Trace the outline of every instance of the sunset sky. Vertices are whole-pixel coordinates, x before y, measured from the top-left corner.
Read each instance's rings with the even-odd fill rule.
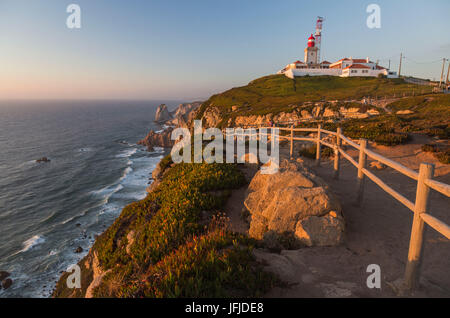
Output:
[[[331,62],[344,57],[370,58],[387,67],[390,58],[392,69],[397,72],[400,52],[404,54],[403,74],[434,79],[440,78],[443,57],[450,58],[450,0],[413,1],[407,0],[371,1],[227,0],[162,0],[158,1],[118,0],[0,0],[0,99],[189,99],[205,98],[234,86],[241,86],[258,77],[274,73],[297,58],[303,60],[303,50],[310,34],[314,32],[315,20],[318,15],[325,17],[323,34],[322,57]],[[66,25],[66,6],[76,2],[81,8],[82,29],[68,29]],[[372,2],[381,6],[381,29],[368,29],[366,8]]]

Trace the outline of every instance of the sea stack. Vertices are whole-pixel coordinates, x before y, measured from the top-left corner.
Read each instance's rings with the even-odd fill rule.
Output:
[[[164,122],[170,120],[172,117],[169,112],[167,106],[164,104],[160,104],[162,105],[159,105],[156,111],[155,117],[155,121],[158,122]]]

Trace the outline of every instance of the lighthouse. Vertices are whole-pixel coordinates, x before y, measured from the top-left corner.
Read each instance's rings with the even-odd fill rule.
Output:
[[[318,49],[315,45],[315,39],[312,33],[311,35],[308,39],[307,48],[306,47],[304,51],[305,55],[304,62],[309,65],[314,64],[318,64]]]

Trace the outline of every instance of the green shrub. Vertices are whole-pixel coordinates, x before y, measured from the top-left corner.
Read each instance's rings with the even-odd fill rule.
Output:
[[[431,152],[433,153],[437,151],[437,147],[436,145],[428,144],[424,144],[423,146],[422,144],[421,150],[424,152]]]
[[[161,172],[164,172],[173,162],[170,154],[168,154],[161,160],[159,164],[161,168]]]
[[[436,153],[435,156],[439,161],[440,162],[444,164],[450,164],[450,149],[447,149],[447,150],[440,152]]]

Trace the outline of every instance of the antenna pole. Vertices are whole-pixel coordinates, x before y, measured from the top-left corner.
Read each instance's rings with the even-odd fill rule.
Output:
[[[444,73],[446,59],[444,58],[443,57],[443,62],[441,75],[440,80],[439,87],[441,87],[443,81]]]
[[[315,36],[316,42],[316,47],[318,48],[317,57],[318,57],[318,61],[316,62],[320,63],[321,44],[322,32],[322,26],[324,19],[324,18],[319,16],[317,19],[316,26]]]

